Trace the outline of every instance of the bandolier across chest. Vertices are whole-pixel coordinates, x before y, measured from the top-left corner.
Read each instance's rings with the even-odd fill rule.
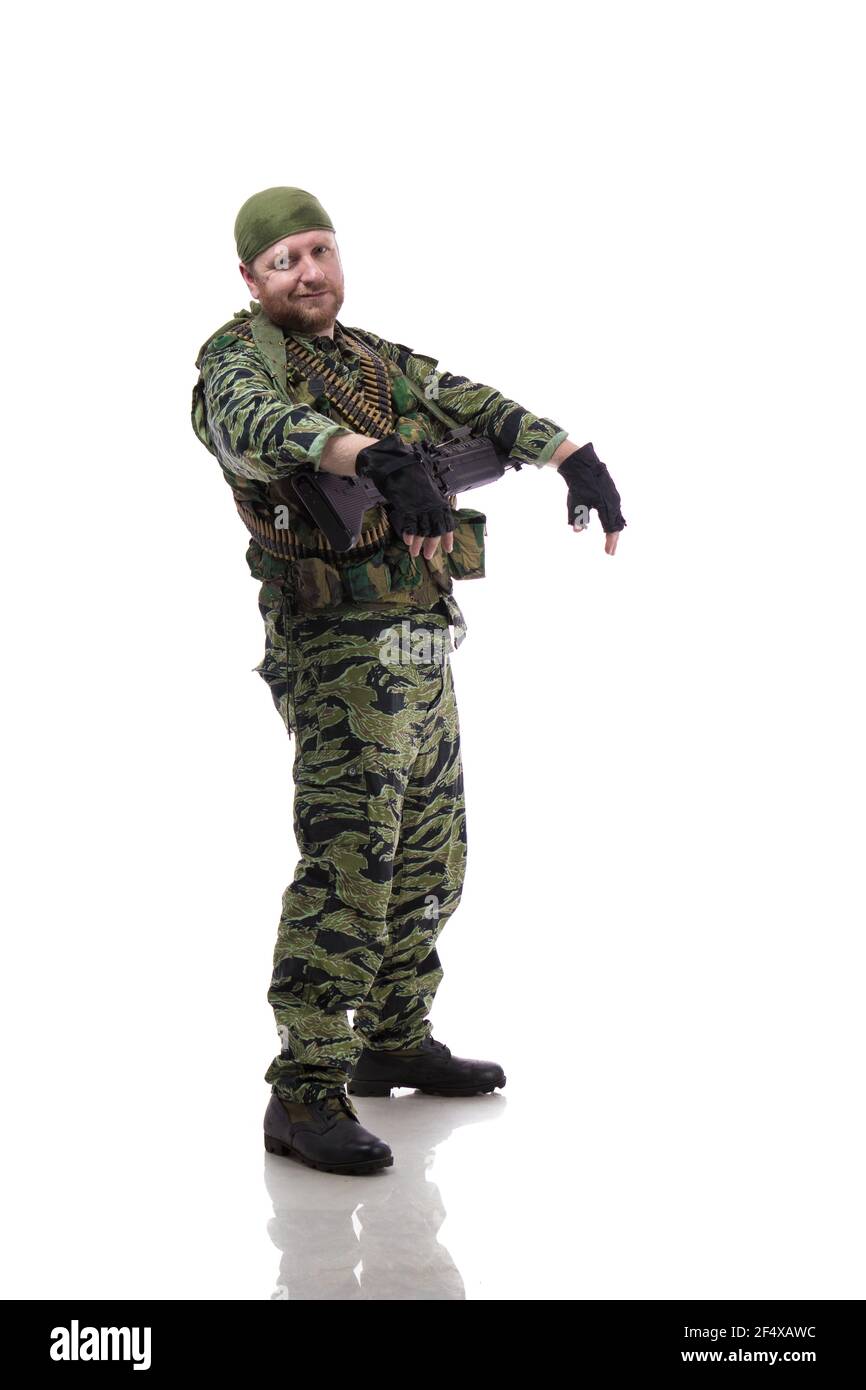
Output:
[[[417,403],[398,367],[338,323],[330,343],[320,339],[321,349],[316,352],[292,335],[284,338],[287,383],[294,394],[354,431],[379,439],[398,430],[407,440],[438,437],[443,428],[435,418],[419,430],[418,412],[399,416],[396,409],[407,410]],[[364,526],[356,544],[349,552],[336,552],[318,527],[306,516],[289,484],[277,482],[267,485],[268,511],[252,506],[249,501],[235,494],[237,510],[254,540],[270,555],[287,560],[320,557],[337,566],[354,565],[375,553],[393,534],[383,507],[371,507],[364,517]],[[231,336],[256,343],[252,318],[232,326]],[[451,506],[456,509],[457,497],[451,496]]]

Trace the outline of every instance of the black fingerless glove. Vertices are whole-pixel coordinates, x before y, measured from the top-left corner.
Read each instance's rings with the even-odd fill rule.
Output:
[[[356,460],[356,472],[358,476],[370,478],[385,498],[390,522],[399,536],[405,533],[424,536],[438,536],[453,530],[455,525],[452,511],[413,448],[394,433],[359,451]]]
[[[558,467],[558,471],[568,484],[567,508],[569,525],[573,525],[578,506],[596,509],[605,533],[617,532],[623,529],[627,524],[620,510],[621,498],[605,465],[598,459],[592,443],[588,443],[567,457]]]

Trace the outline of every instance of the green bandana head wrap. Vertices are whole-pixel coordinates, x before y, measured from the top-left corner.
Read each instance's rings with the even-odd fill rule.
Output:
[[[240,260],[247,264],[262,251],[282,238],[304,231],[320,228],[335,231],[332,222],[317,199],[305,190],[291,187],[272,187],[255,194],[244,203],[237,216],[234,229],[237,249]]]

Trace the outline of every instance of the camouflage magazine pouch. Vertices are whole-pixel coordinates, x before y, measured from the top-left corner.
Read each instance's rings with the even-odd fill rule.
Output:
[[[404,544],[397,543],[394,547],[382,545],[379,549],[353,562],[348,562],[350,553],[346,551],[337,562],[313,557],[291,561],[291,576],[298,609],[307,612],[348,604],[401,602],[406,596],[400,591],[413,588],[421,579],[421,568],[409,555]]]
[[[332,558],[311,557],[289,561],[290,583],[299,612],[313,612],[349,604],[394,603],[399,606],[413,600],[428,601],[434,592],[450,592],[453,580],[485,577],[485,557],[486,515],[474,508],[454,509],[454,546],[449,555],[440,546],[429,560],[412,559],[404,543],[395,538],[352,563],[348,552]]]
[[[459,579],[485,577],[485,537],[487,533],[486,514],[472,508],[462,508],[454,511],[455,524],[453,549],[444,558],[451,575]]]

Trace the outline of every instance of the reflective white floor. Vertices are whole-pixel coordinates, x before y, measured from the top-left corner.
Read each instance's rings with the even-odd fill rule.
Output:
[[[465,1280],[447,1244],[445,1203],[435,1176],[436,1152],[461,1130],[484,1126],[491,1131],[480,1140],[483,1149],[495,1142],[495,1128],[504,1118],[507,1103],[502,1094],[456,1099],[428,1096],[402,1089],[389,1100],[354,1098],[365,1127],[387,1138],[396,1158],[392,1168],[360,1178],[324,1175],[285,1159],[265,1155],[265,1182],[274,1212],[267,1228],[279,1262],[271,1298],[366,1300],[388,1299],[459,1300],[467,1297]]]
[[[841,968],[859,928],[821,884],[792,880],[785,904],[755,895],[744,913],[737,884],[713,881],[699,849],[673,866],[649,846],[640,873],[612,902],[605,887],[617,873],[612,836],[586,822],[595,873],[565,902],[561,880],[537,874],[531,885],[496,870],[507,827],[481,824],[475,838],[477,871],[441,945],[446,976],[433,1007],[434,1034],[457,1054],[501,1062],[508,1084],[490,1095],[452,1100],[401,1090],[388,1099],[356,1098],[361,1121],[394,1150],[393,1167],[359,1178],[325,1174],[264,1152],[261,1124],[270,1093],[262,1078],[276,1046],[261,979],[272,949],[273,881],[251,881],[240,864],[217,878],[206,855],[193,875],[180,837],[170,913],[163,904],[164,872],[131,899],[120,890],[89,927],[80,922],[89,900],[83,883],[75,932],[59,914],[52,940],[52,970],[65,983],[56,1015],[43,1020],[32,1003],[48,980],[39,932],[18,941],[33,987],[6,989],[1,1296],[35,1298],[333,1300],[854,1298],[863,1297],[864,1165],[860,971]],[[565,858],[569,821],[550,825]],[[820,944],[808,924],[822,922]]]
[[[396,1157],[393,1167],[361,1178],[324,1174],[264,1152],[260,1127],[268,1092],[234,1074],[223,1095],[144,1088],[137,1104],[54,1088],[31,1094],[31,1119],[6,1163],[2,1296],[36,1298],[359,1300],[742,1298],[847,1297],[862,1294],[858,1231],[862,1226],[856,1115],[840,1113],[832,1093],[807,1130],[781,1105],[745,1104],[741,1123],[730,1124],[709,1097],[682,1108],[652,1076],[657,1057],[614,1058],[609,1067],[562,1084],[538,1080],[538,1054],[511,1060],[505,1092],[455,1100],[401,1090],[389,1099],[356,1099],[363,1124],[388,1140]],[[499,1046],[464,1052],[506,1059]],[[822,1181],[832,1167],[835,1184]]]

